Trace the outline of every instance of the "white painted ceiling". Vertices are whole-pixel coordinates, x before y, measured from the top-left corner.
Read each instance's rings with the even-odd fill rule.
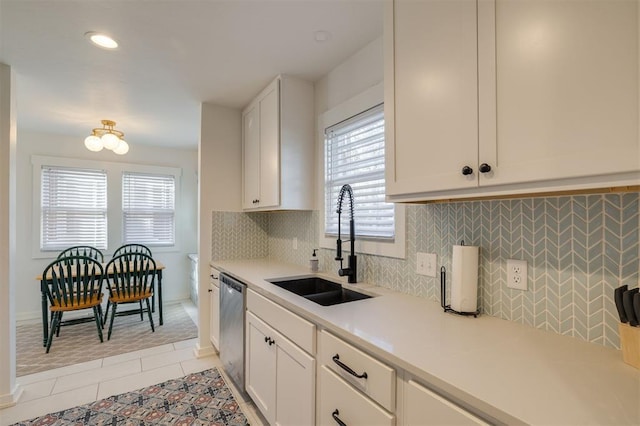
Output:
[[[283,73],[315,81],[362,47],[382,34],[383,0],[13,0],[0,0],[0,62],[10,65],[16,76],[16,90],[18,131],[24,130],[76,136],[81,140],[104,119],[114,120],[128,142],[173,147],[197,147],[200,126],[200,102],[206,102],[241,108],[278,74]],[[114,52],[95,47],[83,35],[89,31],[105,32],[115,38],[121,46]],[[330,41],[319,43],[314,40],[316,30],[329,31]]]

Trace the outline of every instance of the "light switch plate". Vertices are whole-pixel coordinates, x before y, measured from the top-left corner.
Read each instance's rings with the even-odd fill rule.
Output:
[[[417,263],[416,272],[419,274],[428,276],[432,277],[436,277],[437,262],[437,258],[435,253],[425,253],[417,252]]]

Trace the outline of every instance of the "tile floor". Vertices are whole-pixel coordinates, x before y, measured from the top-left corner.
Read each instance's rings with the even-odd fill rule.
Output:
[[[219,357],[214,355],[197,359],[194,352],[197,339],[187,340],[105,358],[19,377],[17,381],[24,391],[16,405],[0,411],[0,426],[5,426],[49,413],[95,401],[113,395],[131,391],[199,371],[215,367],[224,375]],[[251,425],[262,425],[267,424],[248,396],[242,396],[233,386],[230,380],[225,376],[226,381]]]

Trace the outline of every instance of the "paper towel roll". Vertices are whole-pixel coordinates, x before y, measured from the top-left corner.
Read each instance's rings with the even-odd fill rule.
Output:
[[[479,247],[475,246],[459,246],[457,245],[453,247],[452,265],[451,308],[456,311],[461,312],[473,312],[477,311],[478,271]]]

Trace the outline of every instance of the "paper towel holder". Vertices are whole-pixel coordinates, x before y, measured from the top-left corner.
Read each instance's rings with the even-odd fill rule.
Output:
[[[472,316],[476,319],[480,312],[478,309],[474,312],[460,312],[452,309],[450,305],[446,305],[446,269],[443,265],[440,270],[441,288],[441,306],[445,313],[453,313],[458,315],[467,316]],[[463,243],[464,246],[464,240]]]

